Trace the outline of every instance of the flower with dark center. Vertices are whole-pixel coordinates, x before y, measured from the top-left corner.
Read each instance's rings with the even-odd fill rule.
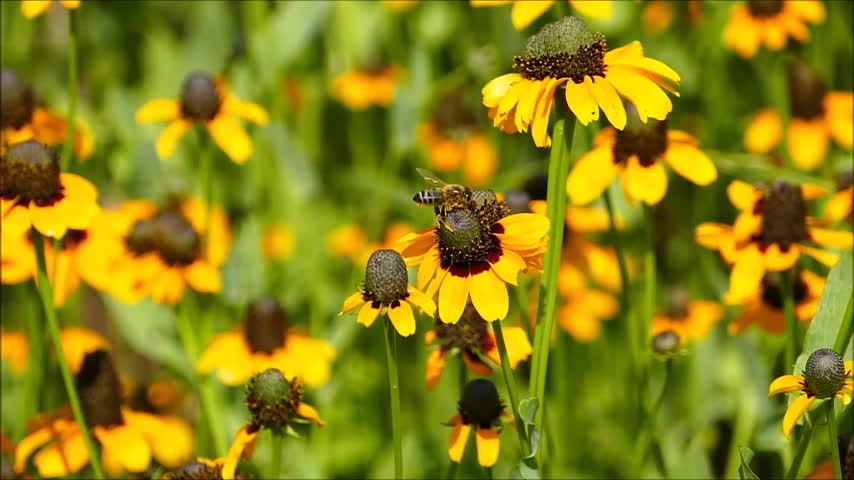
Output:
[[[680,347],[705,338],[717,322],[722,317],[722,311],[718,303],[701,300],[691,300],[688,291],[681,287],[674,287],[666,291],[667,303],[665,310],[656,314],[650,325],[650,334],[654,348],[660,341],[664,346],[668,343],[666,337],[659,339],[660,335],[670,332],[678,337],[677,346]]]
[[[23,81],[11,70],[4,69],[0,71],[0,127],[4,130],[8,128],[19,129],[26,125],[31,121],[35,104],[35,96],[30,85]]]
[[[302,388],[297,379],[288,380],[279,369],[271,368],[253,376],[246,385],[245,402],[252,416],[250,424],[260,428],[265,428],[275,431],[282,431],[295,420],[313,422],[321,426],[325,425],[314,408],[302,402]]]
[[[193,442],[193,434],[189,426],[178,417],[160,416],[133,410],[123,405],[121,385],[109,352],[100,349],[86,354],[75,377],[75,385],[79,393],[81,408],[87,424],[100,446],[104,470],[111,477],[119,477],[125,472],[140,473],[146,471],[153,456],[160,464],[170,468],[176,468],[190,458]],[[88,451],[80,447],[83,443],[78,425],[72,419],[58,418],[33,432],[19,443],[15,453],[15,471],[25,472],[26,463],[31,455],[40,477],[63,477],[82,470],[89,461]]]
[[[845,405],[850,402],[854,388],[854,361],[850,360],[844,361],[840,355],[828,348],[823,348],[812,352],[808,358],[804,367],[803,375],[784,375],[774,380],[769,387],[769,397],[780,393],[799,392],[803,393],[791,402],[785,414],[782,425],[784,435],[788,438],[792,429],[799,419],[810,407],[816,399],[827,399],[840,398]]]
[[[502,417],[506,414],[503,403],[499,397],[496,387],[491,381],[484,379],[476,379],[468,383],[463,391],[461,400],[458,404],[458,414],[453,416],[448,423],[453,429],[450,435],[448,452],[451,460],[457,463],[461,461],[471,429],[475,428],[475,433],[478,461],[481,466],[490,467],[495,464],[500,448],[498,435],[499,429],[502,425]]]
[[[781,334],[784,330],[783,295],[780,272],[774,272],[768,271],[763,277],[759,291],[745,303],[743,311],[729,324],[728,330],[731,335],[740,334],[754,324],[758,325],[764,332],[772,334]],[[792,272],[793,280],[793,296],[795,308],[795,317],[802,322],[809,322],[815,314],[821,294],[825,284],[824,278],[809,271],[795,268]]]
[[[550,146],[551,140],[547,132],[549,117],[558,87],[564,88],[566,104],[584,126],[598,119],[600,107],[612,125],[620,131],[624,128],[627,120],[623,99],[635,106],[641,122],[646,123],[648,118],[663,120],[672,109],[672,103],[662,89],[678,95],[673,86],[679,84],[680,76],[663,63],[644,56],[641,44],[636,41],[606,53],[605,36],[591,33],[583,22],[575,17],[565,17],[558,21],[544,26],[539,33],[529,38],[524,55],[513,58],[513,66],[518,73],[506,74],[492,80],[482,90],[483,104],[490,108],[489,115],[496,127],[507,133],[531,131],[535,144],[540,147]]]
[[[80,369],[83,360],[86,355],[97,350],[110,348],[107,340],[97,333],[89,329],[81,327],[65,327],[60,330],[60,342],[62,343],[66,361],[72,374],[76,374]],[[2,349],[0,349],[0,356],[10,364],[14,373],[21,373],[26,370],[30,357],[28,340],[23,332],[2,330],[0,334],[2,341]]]
[[[434,302],[418,289],[408,285],[407,267],[401,254],[392,249],[382,249],[374,252],[367,261],[365,279],[359,291],[348,297],[343,304],[340,315],[361,307],[356,320],[367,328],[372,324],[383,308],[387,309],[388,318],[401,336],[411,335],[415,330],[415,322],[411,306],[415,306],[428,315],[432,316],[436,309]]]
[[[262,297],[248,304],[242,329],[237,329],[215,336],[197,362],[196,369],[201,374],[215,372],[219,380],[226,385],[239,385],[244,383],[253,375],[271,368],[281,370],[287,378],[298,377],[302,383],[312,387],[320,386],[328,381],[332,362],[336,355],[334,348],[327,341],[310,337],[300,330],[289,326],[286,313],[277,300],[271,297]]]
[[[725,261],[733,266],[730,276],[730,286],[724,297],[725,304],[744,304],[758,293],[766,271],[778,272],[790,269],[795,266],[802,253],[812,257],[830,267],[838,260],[839,256],[808,244],[844,249],[850,248],[854,240],[852,233],[815,227],[816,222],[808,217],[806,202],[825,194],[824,190],[814,185],[794,185],[781,181],[775,182],[770,186],[761,188],[736,180],[729,185],[727,192],[731,202],[740,212],[733,226],[714,223],[703,223],[695,229],[695,239],[702,247],[718,249]]]
[[[810,38],[806,23],[819,24],[825,20],[825,9],[821,1],[813,0],[749,0],[732,6],[729,19],[723,31],[722,39],[725,46],[733,50],[743,58],[753,57],[761,44],[772,50],[782,50],[786,45],[787,39],[791,38],[800,43],[804,43]]]
[[[55,153],[37,141],[29,141],[11,146],[0,159],[0,202],[2,202],[2,227],[7,232],[26,232],[32,226],[45,236],[61,238],[68,229],[86,229],[93,221],[99,210],[96,200],[97,192],[94,186],[86,180],[75,174],[61,173]]]
[[[200,235],[196,233],[189,221],[173,208],[168,207],[160,210],[152,217],[137,221],[131,227],[125,239],[128,250],[132,253],[140,256],[149,253],[155,253],[169,266],[184,266],[192,264],[197,258],[200,252]]]
[[[666,163],[678,174],[696,185],[707,186],[717,179],[716,165],[698,148],[698,141],[686,132],[675,130],[668,130],[666,121],[651,120],[641,123],[634,105],[626,103],[625,110],[628,119],[624,129],[619,131],[609,128],[600,132],[593,142],[593,150],[578,159],[567,178],[566,188],[571,202],[577,206],[592,202],[609,186],[614,178],[619,175],[626,198],[630,200],[639,200],[649,205],[654,205],[661,201],[666,193],[668,183],[667,174],[662,163]]]
[[[504,202],[484,196],[484,203],[451,210],[439,216],[437,227],[408,235],[401,240],[406,246],[402,253],[409,265],[420,265],[417,277],[418,288],[427,287],[427,295],[432,298],[438,291],[439,297],[439,316],[445,323],[457,323],[469,299],[479,314],[488,321],[502,320],[507,314],[509,304],[506,283],[515,285],[518,272],[527,270],[529,266],[539,268],[549,226],[546,216],[528,213],[509,215],[509,209]]]
[[[482,7],[512,4],[511,20],[515,29],[521,31],[549,11],[552,6],[557,0],[549,0],[533,2],[526,0],[469,0],[471,7]],[[568,0],[573,9],[573,12],[590,18],[607,20],[611,15],[613,1],[609,0],[586,1]]]
[[[854,170],[847,170],[838,174],[836,178],[836,191],[826,204],[823,216],[823,218],[831,222],[838,222],[846,220],[850,223],[852,220],[852,210],[854,210]]]
[[[501,361],[495,339],[488,324],[477,312],[469,301],[458,323],[446,323],[437,317],[433,329],[425,335],[425,344],[439,343],[429,352],[426,364],[426,383],[428,389],[433,389],[438,383],[448,357],[457,351],[469,371],[476,375],[483,376],[491,375],[492,369],[491,364],[500,365]],[[511,368],[515,368],[522,361],[528,358],[532,352],[532,347],[524,330],[520,327],[510,326],[503,328],[505,343]],[[491,363],[487,363],[484,358],[488,359]]]
[[[29,19],[32,19],[44,13],[54,2],[51,0],[43,1],[45,0],[21,0],[21,11],[24,16]],[[82,0],[58,0],[58,3],[69,10],[73,10],[79,8]]]
[[[231,117],[239,117],[263,126],[268,122],[268,116],[265,110],[256,104],[240,100],[228,93],[223,82],[204,72],[193,72],[184,80],[179,100],[162,98],[149,101],[136,111],[136,122],[141,123],[160,121],[171,121],[169,125],[159,136],[156,143],[157,156],[162,159],[172,156],[179,140],[194,123],[204,125],[216,143],[233,162],[240,164],[244,163],[252,153],[252,144],[244,129]]]
[[[331,93],[349,109],[355,111],[363,111],[373,106],[388,107],[394,98],[398,82],[402,75],[402,70],[397,67],[385,64],[378,60],[360,70],[348,70],[337,75],[331,82]]]

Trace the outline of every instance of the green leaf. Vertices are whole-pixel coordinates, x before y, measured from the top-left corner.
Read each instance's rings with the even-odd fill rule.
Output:
[[[522,459],[510,472],[510,478],[517,480],[539,480],[540,478],[539,474],[532,460],[528,459]]]
[[[538,399],[534,397],[530,398],[522,399],[519,404],[519,413],[521,418],[525,423],[527,425],[535,425],[535,415],[538,408]]]
[[[749,447],[739,447],[739,452],[741,460],[741,463],[738,469],[739,480],[757,480],[760,478],[750,469],[749,464],[755,454]]]
[[[852,289],[854,282],[854,259],[852,259],[852,251],[848,250],[842,254],[839,260],[831,270],[829,274],[818,305],[815,316],[810,324],[805,336],[802,352],[795,363],[794,374],[800,374],[803,370],[807,359],[811,353],[820,348],[833,348],[835,340],[843,320],[847,306],[852,294]],[[842,355],[846,352],[836,352]]]

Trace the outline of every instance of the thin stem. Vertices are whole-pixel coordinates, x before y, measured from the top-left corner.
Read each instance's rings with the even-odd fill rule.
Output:
[[[549,161],[547,196],[547,214],[550,224],[548,246],[543,259],[543,274],[541,275],[537,318],[535,331],[530,390],[539,403],[535,416],[535,423],[539,432],[543,433],[543,412],[545,408],[545,389],[549,350],[557,299],[557,282],[562,245],[567,200],[566,181],[569,170],[571,152],[575,121],[573,116],[566,127],[563,119],[557,121],[552,132],[553,143]],[[537,463],[542,464],[541,458]]]
[[[801,464],[812,436],[813,430],[812,424],[808,423],[803,428],[800,442],[798,443],[796,452],[785,478],[791,480],[796,478]]]
[[[282,472],[282,461],[283,445],[284,433],[277,431],[273,431],[271,445],[272,450],[271,454],[271,467],[272,479],[279,479],[284,478]]]
[[[516,296],[517,305],[519,309],[520,321],[529,339],[533,336],[532,326],[529,319],[527,309],[528,298],[527,297],[527,289],[523,278],[519,278],[518,283],[514,289]]]
[[[24,401],[21,409],[22,415],[22,420],[33,417],[41,411],[42,397],[42,384],[44,360],[45,360],[43,331],[36,315],[29,315],[25,323],[28,342],[29,355],[27,365],[26,390],[27,394],[20,397]]]
[[[75,15],[74,10],[67,10],[68,22],[68,110],[66,124],[66,136],[61,156],[61,171],[68,171],[72,156],[78,88],[77,59],[77,41]]]
[[[205,210],[204,224],[202,232],[202,244],[204,248],[203,252],[207,253],[208,249],[209,233],[213,208],[213,178],[212,171],[213,155],[210,148],[208,135],[204,129],[197,127],[199,152],[200,157],[200,179],[202,183],[203,198]]]
[[[835,402],[833,397],[828,402],[828,422],[829,444],[831,449],[833,470],[834,474],[834,479],[838,480],[842,480],[842,475],[839,451],[837,446],[838,440],[838,431],[835,412]]]
[[[389,321],[384,321],[385,339],[389,380],[391,408],[391,412],[395,473],[395,479],[402,479],[402,444],[400,424],[400,398],[399,381],[397,365],[396,334]]]
[[[836,338],[834,344],[834,351],[840,355],[844,355],[846,350],[847,345],[850,340],[852,332],[852,328],[854,328],[854,315],[852,315],[852,302],[854,299],[854,295],[849,294],[848,303]]]
[[[621,283],[620,293],[621,299],[621,315],[626,331],[626,339],[632,364],[632,375],[639,362],[639,354],[637,350],[638,341],[636,338],[636,329],[629,317],[631,300],[629,288],[630,282],[623,248],[621,238],[617,230],[616,219],[611,192],[607,189],[603,195],[609,219],[609,230],[617,260]]]
[[[641,340],[648,337],[649,326],[656,312],[656,263],[654,229],[651,207],[646,206],[644,209],[647,247],[644,257],[644,293],[645,315],[639,324],[640,330],[638,337],[640,341],[640,350],[645,353],[651,346],[650,342]],[[645,368],[646,361],[644,362],[642,368]]]
[[[514,378],[507,351],[500,320],[491,322],[500,357],[502,370],[509,396],[518,435],[519,437],[520,447],[525,457],[530,453],[531,449],[525,423],[522,420],[518,408],[518,396]]]
[[[79,398],[75,389],[74,380],[67,363],[60,337],[59,328],[53,301],[53,292],[47,276],[43,238],[33,229],[32,238],[35,248],[37,267],[37,287],[45,313],[49,333],[53,344],[63,381],[74,418],[77,424],[86,449],[95,478],[100,479],[104,478],[98,450],[93,442],[80,406]]]
[[[792,270],[781,272],[783,302],[783,306],[785,322],[785,333],[786,337],[785,344],[785,371],[790,371],[794,366],[798,348],[797,331],[797,323],[794,312],[794,300]]]
[[[459,464],[453,461],[450,461],[448,467],[447,472],[444,478],[450,480],[452,480],[456,478],[456,472]]]

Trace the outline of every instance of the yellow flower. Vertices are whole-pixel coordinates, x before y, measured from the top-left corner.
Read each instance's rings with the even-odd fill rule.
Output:
[[[260,427],[253,425],[244,425],[236,433],[228,452],[225,457],[210,459],[199,457],[175,470],[164,475],[161,480],[181,480],[187,478],[198,478],[210,480],[235,480],[236,468],[241,458],[250,459],[254,450],[254,444]]]
[[[293,252],[294,244],[293,232],[291,226],[286,224],[274,224],[265,229],[260,240],[260,251],[265,258],[275,260],[285,260],[289,258]]]
[[[149,466],[152,455],[161,465],[175,468],[189,458],[193,442],[192,429],[179,417],[159,416],[132,410],[121,404],[121,387],[109,354],[103,350],[97,350],[86,355],[76,376],[76,382],[84,417],[101,447],[102,462],[105,472],[112,476],[117,476],[124,472],[144,472]],[[32,456],[39,475],[43,477],[58,477],[81,471],[90,460],[79,429],[75,421],[65,418],[57,418],[45,426],[31,433],[18,444],[15,453],[15,470],[20,473],[25,472],[27,460]]]
[[[784,375],[774,380],[769,386],[769,397],[782,393],[795,392],[803,392],[789,406],[784,416],[782,427],[783,434],[788,438],[792,429],[799,419],[809,408],[816,399],[827,399],[840,398],[846,406],[850,402],[854,385],[852,374],[854,367],[854,361],[848,360],[843,362],[842,358],[831,349],[823,348],[813,352],[808,358],[802,375]]]
[[[357,225],[353,224],[347,224],[335,228],[327,235],[326,244],[327,250],[332,254],[336,256],[344,256],[349,257],[355,261],[361,256],[365,249],[367,244],[367,240],[363,229]]]
[[[839,222],[847,219],[850,224],[852,215],[852,206],[854,203],[854,171],[848,170],[838,174],[836,184],[836,191],[828,201],[825,206],[823,216],[824,219],[831,222]]]
[[[161,98],[152,100],[144,104],[136,113],[136,123],[163,121],[171,122],[158,138],[156,144],[157,156],[162,159],[172,156],[178,142],[192,124],[197,123],[205,126],[215,142],[234,163],[242,164],[249,158],[252,152],[251,140],[242,127],[231,117],[239,117],[263,126],[268,122],[267,112],[255,103],[240,100],[228,93],[223,82],[203,72],[194,72],[185,79],[179,100]]]
[[[105,211],[89,230],[89,239],[81,247],[77,257],[88,266],[79,272],[88,283],[126,302],[134,302],[149,295],[155,302],[173,304],[179,301],[187,284],[197,292],[214,293],[221,290],[220,267],[225,261],[232,240],[225,212],[218,205],[210,209],[197,199],[185,198],[157,208],[152,203],[142,200],[124,202],[118,209]],[[206,245],[202,240],[207,222],[209,227]]]
[[[437,318],[433,329],[425,335],[425,344],[432,344],[438,340],[439,344],[429,352],[426,364],[426,383],[428,389],[433,389],[437,385],[449,354],[458,352],[469,371],[476,375],[487,376],[492,375],[492,366],[484,361],[483,356],[496,365],[501,365],[497,344],[494,336],[488,327],[488,323],[477,313],[472,304],[468,303],[460,321],[455,324],[448,324]],[[528,358],[532,352],[532,347],[524,330],[520,327],[510,327],[503,328],[508,357],[511,368],[515,368],[522,361]]]
[[[678,96],[672,84],[679,84],[680,76],[663,62],[645,57],[641,44],[635,41],[625,46],[606,52],[605,38],[600,34],[591,34],[583,23],[575,17],[566,17],[560,21],[547,25],[537,34],[529,38],[524,56],[514,57],[514,68],[518,73],[505,74],[492,80],[482,89],[483,103],[489,110],[489,115],[495,126],[506,133],[527,132],[530,127],[535,144],[539,147],[550,147],[551,141],[547,131],[549,118],[558,88],[563,88],[566,104],[584,126],[598,119],[600,108],[604,111],[610,123],[621,131],[627,123],[622,97],[636,108],[641,122],[645,123],[649,117],[663,121],[672,109],[672,104],[664,89]]]
[[[3,109],[0,124],[3,134],[4,147],[30,140],[35,140],[47,146],[54,146],[62,144],[65,140],[67,130],[66,119],[45,108],[32,90],[31,86],[19,79],[13,71],[3,69],[0,73],[0,91],[3,97]],[[82,160],[87,159],[92,153],[94,149],[94,141],[90,131],[84,122],[78,121],[74,133],[72,146],[77,157]]]
[[[359,111],[364,110],[372,106],[387,107],[392,101],[395,94],[396,84],[402,75],[402,71],[398,67],[389,66],[360,70],[352,70],[343,72],[333,79],[330,86],[332,95],[347,106],[350,110]]]
[[[297,377],[306,384],[312,387],[320,386],[328,381],[330,374],[330,365],[336,355],[334,348],[326,341],[312,338],[295,328],[288,328],[286,315],[280,304],[270,296],[249,303],[242,331],[237,330],[215,336],[197,362],[196,368],[199,373],[205,374],[215,371],[219,380],[226,385],[241,385],[254,375],[269,368],[275,368],[283,372],[287,378]]]
[[[318,412],[311,406],[302,402],[302,388],[297,377],[288,381],[280,370],[274,368],[270,368],[253,376],[246,385],[245,403],[252,416],[251,425],[275,431],[280,433],[294,422],[305,423],[314,423],[321,427],[325,426],[325,422],[320,418]]]
[[[453,427],[449,437],[448,453],[450,460],[460,464],[470,435],[471,428],[475,428],[475,434],[478,462],[482,467],[491,467],[496,463],[500,450],[499,430],[502,425],[502,417],[506,415],[503,404],[493,383],[485,379],[476,379],[467,384],[458,405],[458,414],[454,415],[446,424]]]
[[[763,278],[760,290],[750,299],[746,303],[742,312],[729,324],[728,329],[729,334],[734,335],[740,334],[752,324],[756,324],[765,332],[772,334],[781,334],[784,329],[783,299],[780,282],[779,274],[772,272],[767,272]],[[809,322],[814,317],[821,293],[824,287],[825,279],[820,276],[804,270],[799,270],[795,276],[793,290],[796,318],[802,322]]]
[[[419,289],[427,286],[427,296],[431,298],[438,292],[439,316],[444,323],[456,323],[470,300],[481,317],[491,322],[506,317],[509,307],[509,299],[506,284],[516,285],[518,272],[525,271],[530,267],[539,270],[542,255],[546,248],[549,222],[545,216],[529,213],[509,214],[510,209],[489,190],[477,190],[466,204],[440,214],[436,227],[406,236],[399,241],[407,246],[402,253],[409,266],[419,265],[416,284]]]
[[[389,249],[397,251],[399,253],[403,251],[403,246],[399,243],[399,239],[408,234],[414,231],[409,224],[399,222],[391,224],[386,228],[381,242],[368,242],[364,244],[356,260],[358,265],[366,264],[373,252],[383,249]]]
[[[650,325],[650,334],[653,338],[665,332],[671,332],[677,336],[680,345],[699,340],[705,337],[722,315],[721,306],[716,303],[700,300],[690,300],[686,291],[681,288],[673,288],[669,293],[667,310],[656,314]]]
[[[365,279],[359,291],[349,296],[343,303],[339,316],[360,307],[356,321],[368,328],[381,312],[382,308],[386,307],[389,320],[401,336],[408,336],[415,332],[415,322],[411,306],[415,306],[432,317],[436,308],[434,302],[418,289],[408,285],[407,269],[401,254],[394,250],[384,249],[373,253],[367,262]]]
[[[661,33],[669,29],[674,17],[674,9],[673,2],[669,0],[650,0],[644,4],[641,16],[642,23],[646,31],[653,34]]]
[[[819,0],[787,0],[777,1],[749,0],[745,3],[739,3],[731,8],[729,20],[723,31],[722,38],[725,46],[736,51],[741,58],[750,58],[755,54],[761,44],[772,50],[781,50],[786,46],[787,38],[791,37],[802,44],[809,39],[809,32],[804,23],[820,24],[825,20],[825,8]]]
[[[415,5],[416,1],[414,0],[383,0],[382,2],[384,6],[390,9],[398,11],[403,11],[407,10],[411,8]]]
[[[52,0],[21,0],[21,11],[24,16],[29,19],[35,18],[45,12],[53,2]],[[58,3],[69,10],[78,9],[81,3],[81,0],[58,0]]]
[[[56,154],[43,145],[35,141],[28,141],[11,146],[0,161],[0,212],[3,229],[10,233],[24,233],[32,226],[44,236],[60,238],[70,229],[84,230],[91,224],[99,210],[97,203],[97,191],[91,183],[78,175],[61,172]]]
[[[820,77],[809,67],[800,63],[791,63],[788,70],[791,117],[786,134],[786,146],[792,160],[799,169],[814,170],[823,163],[827,155],[830,137],[842,148],[850,151],[854,145],[854,93],[843,91],[827,91]],[[764,109],[750,119],[744,138],[745,146],[751,153],[765,155],[769,153],[778,145],[783,134],[782,120],[774,109]]]
[[[803,252],[830,267],[839,259],[837,255],[807,244],[811,243],[843,249],[850,248],[854,240],[852,233],[814,227],[815,222],[807,216],[808,210],[806,202],[825,194],[820,188],[809,185],[798,186],[779,181],[766,188],[759,189],[736,179],[729,186],[727,191],[730,201],[740,212],[733,226],[716,223],[703,223],[695,229],[695,239],[702,246],[718,250],[726,262],[733,265],[730,275],[730,286],[724,297],[724,302],[730,304],[744,303],[753,297],[759,289],[766,271],[778,272],[793,268]]]
[[[615,176],[619,175],[623,191],[627,199],[641,201],[648,205],[654,205],[662,200],[667,191],[668,177],[662,163],[666,163],[682,177],[697,185],[704,186],[709,185],[717,179],[716,165],[697,147],[698,141],[687,133],[677,130],[668,130],[665,122],[651,121],[644,126],[630,119],[628,127],[619,132],[609,127],[601,131],[593,141],[594,149],[577,160],[567,179],[567,192],[572,203],[577,205],[591,203],[609,186]],[[635,111],[631,106],[627,106],[627,112]]]
[[[469,0],[472,7],[498,6],[512,4],[511,19],[514,28],[519,31],[523,30],[536,20],[545,14],[557,0]],[[576,12],[587,17],[599,19],[607,19],[611,16],[612,0],[569,0],[568,2]]]

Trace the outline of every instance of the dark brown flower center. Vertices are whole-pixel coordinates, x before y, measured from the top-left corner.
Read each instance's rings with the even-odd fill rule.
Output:
[[[397,307],[401,301],[408,297],[408,275],[405,262],[399,252],[389,249],[382,249],[374,252],[368,260],[363,288],[363,299],[367,302],[372,302],[373,307],[388,306]]]
[[[808,358],[804,370],[804,374],[805,390],[808,395],[814,396],[820,399],[831,398],[842,389],[846,374],[842,357],[832,350],[828,348],[823,348],[813,352]]]
[[[772,17],[781,12],[783,8],[783,0],[748,0],[747,5],[749,11],[753,17],[763,18]]]
[[[252,377],[247,384],[245,402],[252,415],[254,425],[274,430],[281,430],[287,426],[291,417],[295,416],[301,401],[302,395],[301,387],[296,378],[291,381],[287,380],[279,370],[271,368]]]
[[[545,26],[539,32],[528,39],[525,55],[513,57],[513,68],[527,79],[541,80],[547,77],[556,78],[569,78],[576,83],[582,83],[585,76],[604,76],[605,71],[604,56],[607,48],[604,36],[600,33],[591,34],[580,18],[569,16]]]
[[[787,75],[792,116],[809,120],[823,115],[824,111],[823,103],[826,91],[824,83],[816,71],[804,63],[797,61],[793,61],[787,65]]]
[[[159,210],[153,217],[141,220],[134,224],[125,239],[128,250],[137,255],[141,255],[151,252],[157,253],[165,263],[175,266],[185,266],[191,264],[199,257],[201,240],[191,223],[173,206]]]
[[[496,387],[491,381],[484,379],[476,379],[467,384],[463,393],[462,398],[458,404],[458,410],[464,424],[475,424],[481,428],[489,428],[499,422],[504,406],[498,394]]]
[[[667,149],[667,120],[660,121],[649,118],[646,123],[641,122],[637,114],[636,108],[630,103],[624,103],[627,116],[627,123],[624,129],[616,132],[616,139],[613,149],[614,163],[625,163],[630,156],[636,156],[642,166],[646,167],[654,164],[657,160]]]
[[[445,349],[457,348],[463,351],[478,350],[487,350],[492,346],[485,343],[491,343],[492,339],[487,333],[487,323],[479,314],[470,301],[466,306],[464,311],[458,322],[454,324],[443,322],[437,312],[434,330],[437,337],[442,343],[442,348]]]
[[[215,80],[209,74],[201,72],[196,72],[189,75],[183,84],[181,96],[181,107],[182,117],[198,121],[208,121],[214,118],[220,110],[222,100],[219,94]]]
[[[22,81],[13,71],[4,69],[0,73],[0,128],[11,128],[18,129],[30,123],[35,105],[35,96],[30,85]]]
[[[806,223],[807,207],[800,186],[787,183],[783,181],[776,181],[754,208],[755,212],[762,214],[762,227],[758,239],[764,247],[776,243],[783,252],[787,251],[791,245],[801,242],[807,238],[807,227]]]
[[[854,183],[854,170],[847,170],[837,174],[835,181],[836,189],[837,191],[841,191],[850,188]]]
[[[453,135],[460,131],[464,131],[476,126],[477,122],[474,114],[467,104],[462,89],[455,89],[441,97],[436,106],[433,118],[433,123],[437,130],[445,134]]]
[[[89,428],[96,426],[108,426],[124,424],[121,412],[122,398],[122,389],[110,353],[104,350],[97,350],[86,355],[83,360],[81,368],[75,377],[75,385],[79,395],[81,410]]]
[[[85,230],[81,230],[69,229],[63,237],[61,241],[61,248],[65,250],[70,250],[75,248],[85,241],[88,237],[88,232]]]
[[[767,272],[763,278],[761,297],[764,304],[777,310],[783,311],[783,294],[781,274],[778,272]],[[808,289],[801,275],[795,270],[793,284],[793,297],[796,305],[802,302],[807,297]]]
[[[210,465],[197,461],[192,461],[171,472],[166,473],[162,478],[164,480],[222,480],[222,467],[215,465]]]
[[[250,349],[254,353],[272,354],[275,350],[280,349],[284,346],[287,327],[287,320],[286,313],[278,302],[273,297],[265,297],[248,304],[246,319],[244,325],[244,337]]]
[[[672,319],[685,319],[688,315],[689,298],[688,291],[684,288],[676,287],[668,290],[667,295],[667,308],[668,316]]]
[[[485,221],[467,209],[458,209],[446,213],[435,230],[438,240],[441,269],[448,270],[451,274],[463,277],[476,274],[489,269],[489,262],[496,263],[502,254],[499,241],[495,234],[503,232],[503,227],[499,224]]]
[[[18,199],[17,204],[26,205],[32,202],[39,206],[50,206],[63,198],[63,187],[60,180],[60,170],[58,160],[55,153],[40,143],[33,140],[10,146],[5,156],[0,157],[0,196],[5,199]]]

